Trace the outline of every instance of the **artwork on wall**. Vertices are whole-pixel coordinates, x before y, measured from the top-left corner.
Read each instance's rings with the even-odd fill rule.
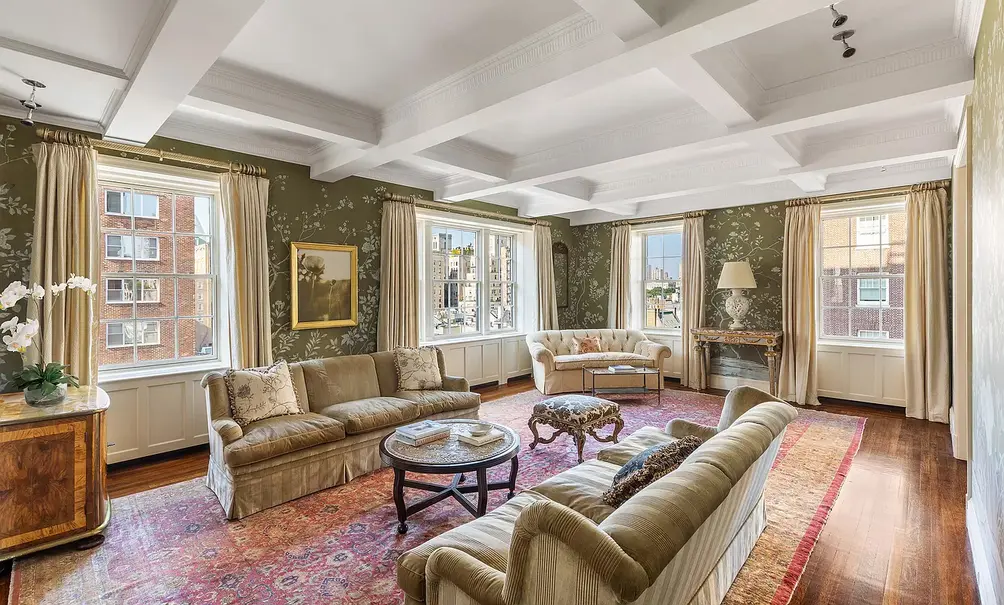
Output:
[[[568,274],[568,267],[569,251],[567,245],[562,242],[556,242],[552,244],[552,254],[554,270],[556,305],[558,309],[566,309],[569,305]]]
[[[290,251],[292,284],[292,330],[357,326],[358,289],[357,276],[358,247],[354,246],[296,242],[292,242]]]

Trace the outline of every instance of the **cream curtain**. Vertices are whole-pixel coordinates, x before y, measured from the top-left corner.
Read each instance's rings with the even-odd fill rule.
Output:
[[[233,278],[230,294],[229,322],[232,363],[241,368],[266,366],[272,364],[270,288],[266,223],[269,181],[263,178],[245,174],[226,173],[220,176],[224,222],[228,237],[227,256],[228,268]]]
[[[87,277],[100,284],[97,184],[96,178],[97,154],[93,148],[55,143],[40,143],[31,146],[37,171],[36,204],[30,274],[30,281],[47,287],[67,281],[71,274]],[[42,318],[34,317],[33,306],[29,306],[31,316],[41,321],[42,360],[62,363],[68,366],[69,374],[76,376],[82,385],[92,385],[97,383],[97,365],[96,351],[97,329],[94,314],[95,297],[83,295],[78,291],[68,290],[58,297],[47,296],[43,301]],[[50,322],[43,321],[52,311]]]
[[[377,345],[379,351],[391,350],[397,347],[418,347],[419,336],[417,238],[417,224],[414,203],[388,200],[384,202],[381,230],[380,300],[379,307]]]
[[[694,389],[701,389],[703,366],[700,353],[695,352],[693,339],[690,332],[691,328],[703,327],[705,322],[704,309],[705,259],[704,228],[704,214],[687,216],[684,221],[683,235],[682,276],[682,369],[681,384]]]
[[[614,329],[627,329],[629,325],[630,291],[631,225],[617,225],[612,228],[612,234],[610,274],[610,286],[608,304],[608,327]]]
[[[783,333],[782,352],[779,381],[781,397],[805,405],[818,405],[816,367],[817,363],[816,344],[816,283],[817,241],[819,236],[820,214],[820,205],[816,199],[790,200],[786,209],[783,254],[782,280]]]
[[[905,266],[905,344],[907,416],[945,423],[949,423],[950,388],[948,318],[947,195],[946,189],[920,185],[913,188],[907,198],[907,236]]]
[[[538,330],[559,330],[559,324],[556,300],[551,232],[549,226],[535,224],[533,228],[534,242],[537,267],[538,319]]]

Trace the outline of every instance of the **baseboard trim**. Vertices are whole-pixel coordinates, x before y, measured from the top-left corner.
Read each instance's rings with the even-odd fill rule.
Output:
[[[727,390],[740,386],[750,386],[764,391],[769,392],[769,385],[768,381],[759,380],[713,374],[709,375],[709,386],[712,388]]]
[[[978,515],[970,499],[967,503],[966,525],[974,564],[976,579],[981,601],[985,605],[1000,603],[998,596],[1004,597],[1004,587],[995,585],[999,578],[1004,578],[1004,569],[994,569],[994,558],[982,536]]]

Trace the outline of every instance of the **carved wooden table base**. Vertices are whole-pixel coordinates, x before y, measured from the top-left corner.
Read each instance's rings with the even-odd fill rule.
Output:
[[[711,366],[710,345],[715,343],[722,344],[760,346],[766,348],[765,355],[768,365],[768,378],[770,394],[776,396],[779,390],[779,369],[777,360],[781,353],[782,332],[778,331],[750,330],[735,330],[712,328],[692,328],[691,333],[694,340],[694,349],[702,363],[701,391],[707,389]]]
[[[563,423],[550,416],[535,414],[531,415],[528,425],[534,437],[533,441],[529,446],[531,450],[535,448],[537,444],[549,444],[562,434],[567,434],[572,437],[577,449],[579,463],[583,462],[583,449],[587,433],[599,442],[618,442],[618,436],[624,425],[623,419],[619,414],[604,417],[582,425],[574,425]],[[544,424],[555,429],[553,434],[547,438],[541,438],[538,433],[537,424]],[[610,424],[614,424],[612,435],[602,437],[597,434],[597,430]]]

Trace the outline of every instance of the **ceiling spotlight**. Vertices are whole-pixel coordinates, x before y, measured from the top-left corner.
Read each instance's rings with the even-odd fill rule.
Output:
[[[850,30],[845,30],[838,33],[833,36],[833,40],[842,42],[844,47],[842,54],[843,58],[851,58],[856,52],[856,48],[849,46],[846,40],[855,34],[855,30],[849,29]]]
[[[41,104],[37,103],[35,99],[37,89],[43,89],[47,87],[39,81],[25,78],[22,82],[32,87],[31,93],[28,99],[24,99],[20,100],[20,104],[27,109],[27,114],[21,121],[22,124],[29,127],[34,125],[33,116],[34,111],[41,108]]]
[[[833,17],[832,26],[835,29],[840,27],[844,25],[848,20],[848,16],[837,11],[832,3],[829,7]]]

